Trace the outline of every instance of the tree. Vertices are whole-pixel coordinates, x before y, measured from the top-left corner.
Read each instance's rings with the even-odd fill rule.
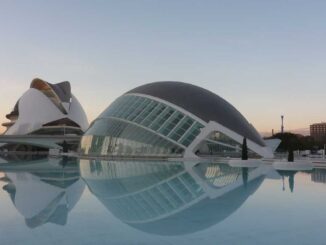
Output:
[[[277,147],[277,151],[282,152],[286,152],[290,150],[291,147],[294,150],[312,150],[317,147],[322,149],[322,145],[314,140],[313,137],[309,136],[304,136],[299,134],[295,134],[286,132],[287,133],[278,133],[266,139],[274,139],[276,138],[281,140],[281,142],[278,148]]]
[[[248,160],[248,151],[246,138],[243,138],[242,151],[242,160]]]
[[[293,162],[294,160],[294,155],[293,150],[291,147],[288,153],[288,162]]]

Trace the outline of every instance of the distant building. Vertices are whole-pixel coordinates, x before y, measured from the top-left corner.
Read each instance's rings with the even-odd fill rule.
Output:
[[[310,135],[317,141],[325,141],[326,139],[326,123],[322,122],[323,123],[317,123],[310,125]]]

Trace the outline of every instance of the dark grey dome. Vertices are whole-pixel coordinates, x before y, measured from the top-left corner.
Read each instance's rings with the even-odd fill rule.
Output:
[[[156,82],[143,85],[135,88],[126,93],[136,93],[148,95],[170,102],[186,110],[200,118],[206,122],[214,121],[249,139],[262,146],[265,146],[264,142],[259,134],[249,122],[243,117],[239,111],[235,109],[232,105],[222,98],[215,94],[207,90],[197,86],[181,82],[165,81],[160,82]]]

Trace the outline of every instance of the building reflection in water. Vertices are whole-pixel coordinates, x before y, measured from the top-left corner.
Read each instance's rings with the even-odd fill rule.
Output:
[[[287,170],[277,170],[277,171],[280,175],[282,178],[282,190],[285,191],[285,182],[286,178],[288,178],[288,182],[289,188],[291,192],[294,192],[294,178],[295,174],[299,171]]]
[[[47,223],[53,223],[59,225],[65,225],[67,222],[68,214],[73,208],[80,198],[85,188],[85,183],[81,180],[78,165],[76,159],[52,159],[45,158],[30,161],[14,162],[0,165],[0,171],[6,174],[0,179],[7,183],[2,187],[9,195],[16,209],[24,216],[26,225],[31,228],[35,228]]]
[[[234,212],[258,189],[265,177],[267,170],[266,166],[255,168],[233,168],[226,164],[210,163],[196,163],[145,161],[129,161],[120,162],[116,161],[80,160],[80,167],[81,175],[91,191],[105,206],[111,212],[119,219],[125,223],[137,229],[150,233],[165,235],[179,235],[194,232],[205,229],[224,220]]]
[[[326,169],[316,168],[318,169],[314,169],[311,174],[311,179],[313,182],[320,183],[326,183]]]

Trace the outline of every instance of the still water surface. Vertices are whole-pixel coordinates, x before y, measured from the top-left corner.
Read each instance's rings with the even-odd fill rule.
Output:
[[[138,161],[116,161],[88,160],[11,156],[0,159],[0,244],[186,244],[326,244],[326,169],[321,168],[310,171],[278,171],[267,165],[251,168],[232,167],[222,162],[217,163]]]

